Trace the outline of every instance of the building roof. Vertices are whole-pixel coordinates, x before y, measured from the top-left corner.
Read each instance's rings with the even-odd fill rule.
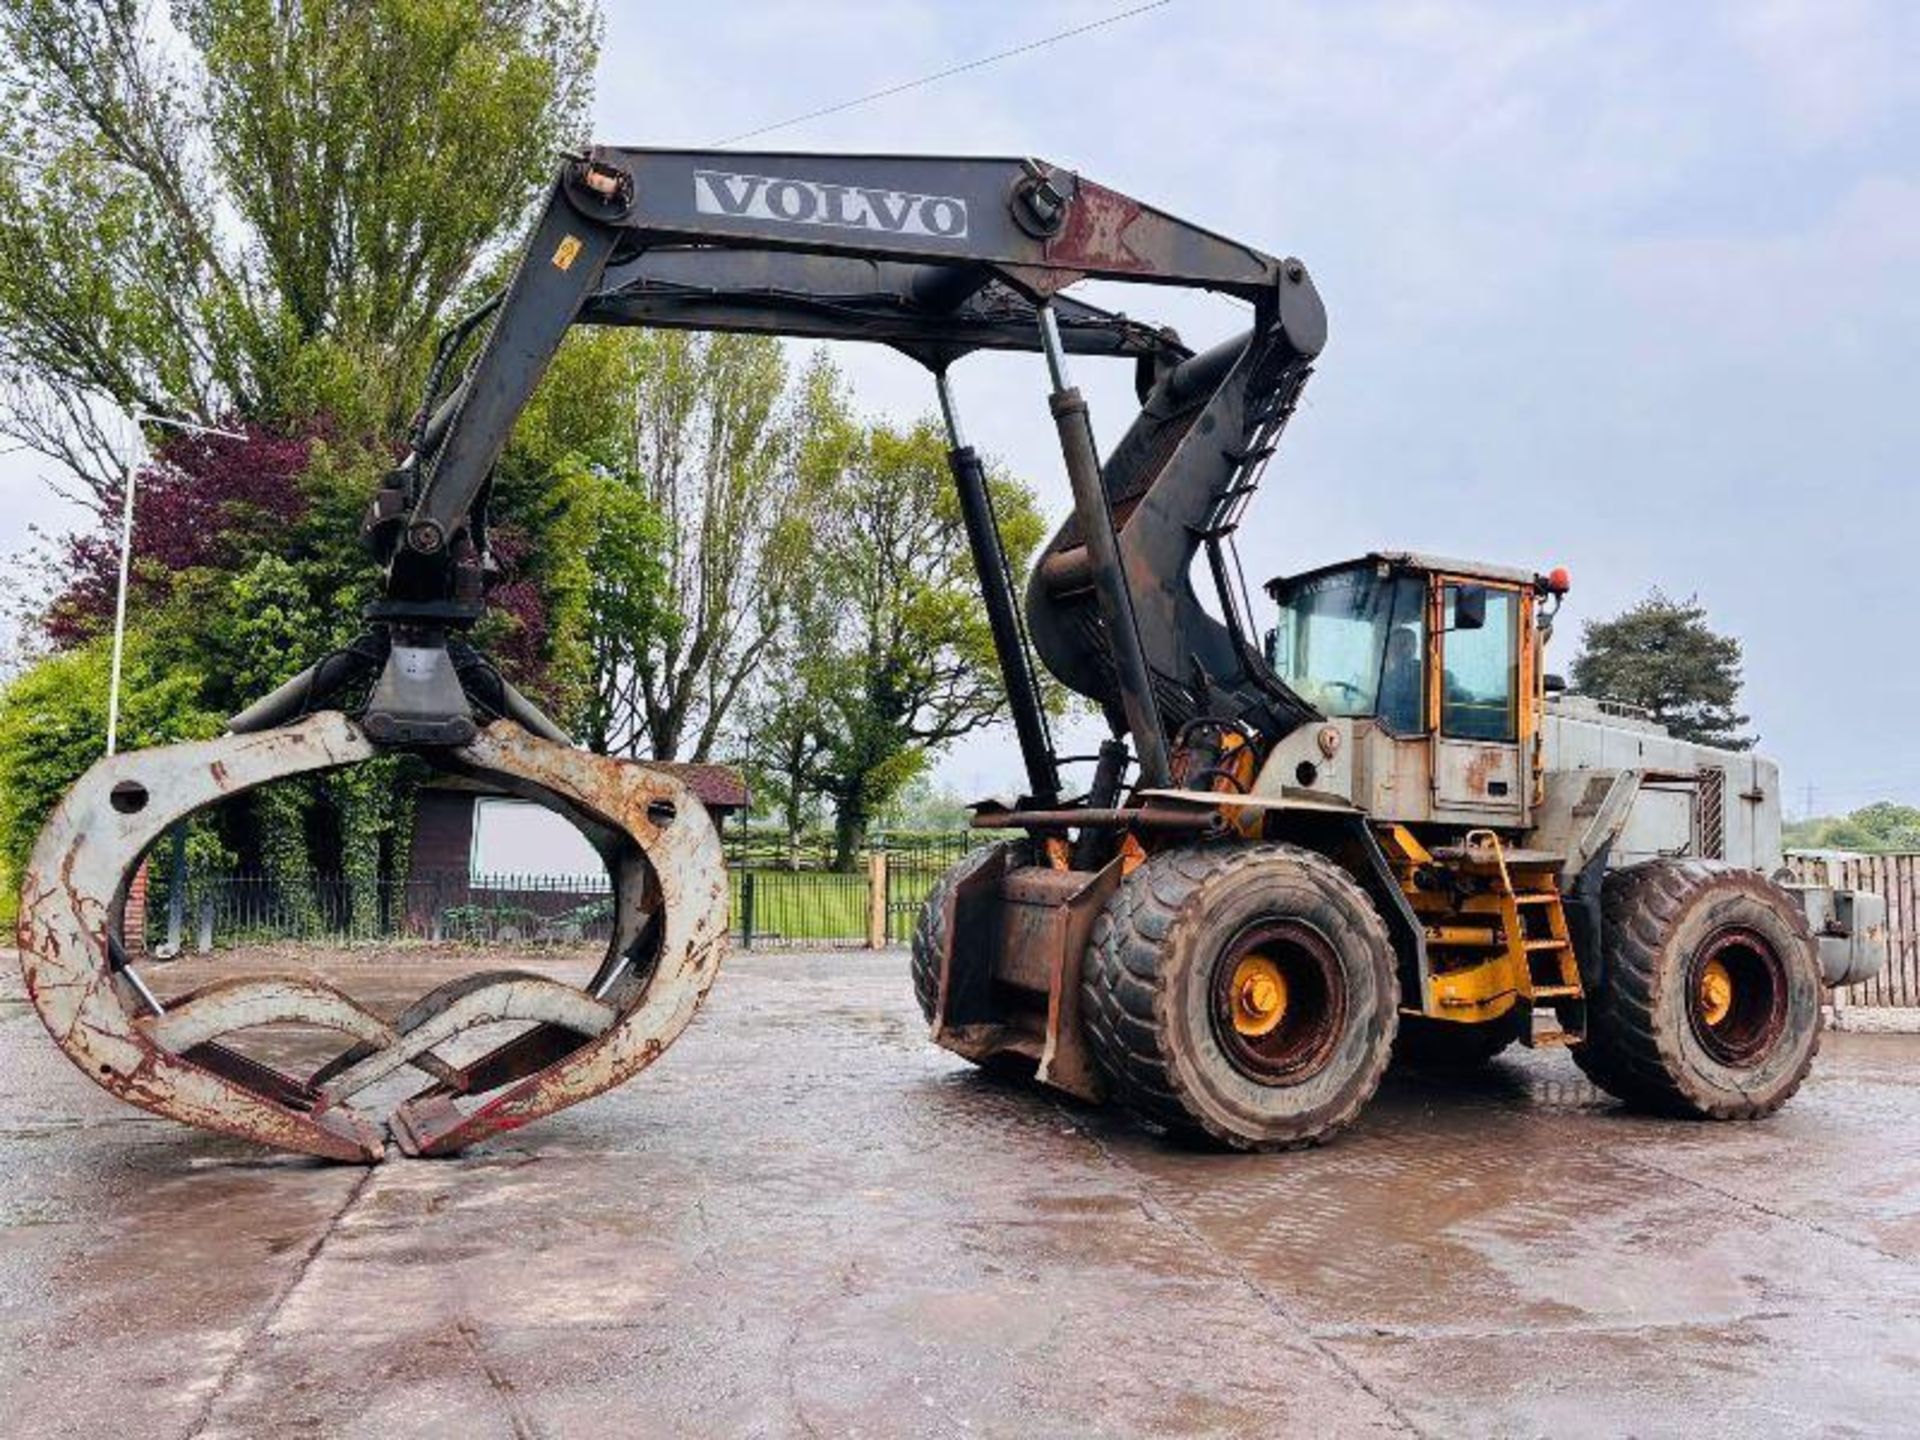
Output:
[[[630,760],[623,762],[641,765],[669,774],[685,785],[709,808],[729,811],[745,808],[750,798],[748,788],[742,773],[733,767],[721,764],[640,760]]]

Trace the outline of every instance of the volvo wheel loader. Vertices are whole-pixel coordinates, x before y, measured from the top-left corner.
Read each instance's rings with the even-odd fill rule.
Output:
[[[681,1032],[714,981],[727,936],[722,851],[703,809],[669,772],[584,753],[503,678],[467,638],[485,609],[488,480],[511,429],[571,324],[649,325],[885,343],[929,369],[951,438],[951,467],[1023,763],[1021,798],[975,815],[999,839],[958,865],[930,897],[913,950],[913,983],[937,1044],[1234,1146],[1286,1146],[1328,1137],[1371,1095],[1395,1043],[1426,1059],[1473,1060],[1511,1043],[1565,1042],[1600,1084],[1634,1102],[1716,1117],[1764,1114],[1791,1094],[1812,1059],[1821,986],[1868,974],[1885,945],[1877,897],[1779,884],[1778,786],[1772,765],[1677,742],[1645,723],[1547,692],[1541,654],[1563,583],[1526,573],[1387,552],[1270,586],[1280,619],[1262,644],[1230,542],[1326,338],[1326,316],[1309,271],[1041,161],[598,147],[564,159],[506,287],[443,336],[403,459],[370,499],[364,533],[384,581],[359,637],[233,719],[225,737],[105,758],[55,807],[25,873],[19,939],[30,998],[68,1057],[111,1092],[162,1115],[299,1151],[351,1160],[448,1152],[576,1103],[638,1074]],[[261,785],[402,751],[537,800],[577,823],[606,859],[617,903],[605,961],[583,987],[513,970],[462,977],[388,1018],[311,977],[231,979],[164,1002],[142,978],[122,931],[132,876],[159,837],[190,813]],[[951,367],[982,348],[1041,352],[1074,508],[1017,597],[979,457],[963,438]],[[1062,294],[1084,279],[1208,289],[1245,303],[1248,329],[1199,354],[1172,332]],[[1142,409],[1103,464],[1067,364],[1076,356],[1129,361]],[[1050,737],[1038,667],[1101,707],[1112,733],[1076,784]],[[266,1066],[232,1037],[285,1022],[337,1031],[340,1053],[306,1076]],[[1213,609],[1191,582],[1203,555]]]
[[[1261,647],[1263,669],[1316,713],[1276,733],[1244,718],[1201,713],[1168,729],[1168,783],[1137,786],[1129,812],[1093,818],[1119,837],[1084,861],[1080,843],[1060,844],[1075,816],[983,809],[978,823],[1028,832],[967,856],[931,894],[914,940],[915,991],[939,1043],[981,1063],[1013,1067],[1086,1099],[1116,1099],[1163,1126],[1245,1149],[1320,1143],[1356,1117],[1394,1056],[1430,1074],[1484,1063],[1512,1045],[1561,1046],[1602,1089],[1639,1108],[1706,1119],[1756,1119],[1780,1107],[1805,1078],[1817,1048],[1823,987],[1865,980],[1885,963],[1886,915],[1880,896],[1793,883],[1782,866],[1778,769],[1760,757],[1680,740],[1634,709],[1565,693],[1542,659],[1568,577],[1406,552],[1380,552],[1268,584],[1278,614]],[[1036,573],[1027,601],[1034,634],[1054,637],[1064,597],[1048,583],[1076,538],[1063,532]]]

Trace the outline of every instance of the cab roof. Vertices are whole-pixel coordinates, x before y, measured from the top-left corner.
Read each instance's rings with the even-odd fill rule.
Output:
[[[1386,565],[1396,570],[1426,573],[1441,573],[1497,583],[1535,586],[1540,580],[1538,573],[1529,569],[1460,559],[1407,550],[1381,550],[1321,566],[1292,575],[1273,577],[1263,588],[1275,599],[1288,587],[1300,582],[1359,567]]]

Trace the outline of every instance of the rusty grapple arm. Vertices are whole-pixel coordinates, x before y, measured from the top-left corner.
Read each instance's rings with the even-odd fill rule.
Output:
[[[361,636],[236,716],[224,738],[102,759],[54,809],[25,873],[19,937],[30,996],[57,1042],[90,1077],[128,1101],[187,1123],[317,1155],[371,1162],[392,1138],[408,1153],[442,1154],[599,1093],[643,1069],[682,1030],[714,979],[726,936],[726,882],[717,834],[703,806],[667,771],[582,753],[466,639],[484,611],[489,480],[514,424],[573,323],[627,324],[872,341],[893,346],[934,371],[951,441],[949,457],[1031,793],[1044,807],[1061,797],[1033,656],[1102,705],[1115,729],[1087,805],[1115,804],[1130,739],[1145,782],[1165,783],[1171,731],[1194,709],[1293,720],[1308,713],[1245,642],[1219,553],[1324,339],[1324,310],[1305,271],[1041,161],[601,148],[565,158],[506,288],[444,336],[412,427],[410,452],[375,494],[363,530],[384,579]],[[571,819],[598,847],[614,884],[614,936],[595,976],[578,989],[529,973],[471,975],[428,994],[391,1020],[311,977],[232,979],[162,1003],[131,966],[121,933],[132,876],[158,838],[188,814],[276,780],[350,766],[395,749],[537,801]],[[946,370],[980,348],[1044,351],[1075,510],[1040,564],[1022,617],[978,456],[963,440]],[[1208,288],[1250,303],[1253,325],[1240,339],[1196,357],[1172,334],[1060,294],[1083,278]],[[1069,354],[1131,358],[1144,410],[1103,472],[1083,403],[1064,373]],[[282,1074],[228,1043],[234,1034],[277,1023],[317,1026],[342,1036],[339,1054],[308,1076]],[[1208,545],[1228,621],[1206,615],[1185,576],[1199,545]],[[474,1058],[480,1030],[505,1023],[514,1035]],[[409,1092],[384,1116],[370,1098],[396,1086]]]
[[[534,799],[568,817],[595,843],[613,881],[614,919],[607,953],[588,985],[578,988],[535,974],[512,972],[463,977],[419,999],[395,1020],[386,1021],[331,985],[304,976],[221,980],[163,1006],[129,966],[119,938],[132,873],[167,828],[188,814],[271,781],[350,766],[379,753],[363,727],[336,711],[321,711],[274,730],[135,752],[101,761],[61,800],[39,838],[24,880],[19,937],[29,996],[70,1059],[109,1091],[156,1114],[287,1149],[341,1160],[376,1162],[390,1136],[410,1155],[444,1154],[601,1093],[647,1067],[685,1027],[715,979],[726,936],[725,872],[717,834],[701,803],[669,774],[560,746],[501,720],[437,758],[444,767]],[[222,1043],[228,1035],[277,1023],[315,1026],[342,1036],[341,1054],[304,1079],[286,1075]],[[376,1084],[404,1071],[422,1082],[384,1119],[356,1103]],[[466,1032],[513,1024],[518,1033],[479,1057],[454,1063],[440,1053]]]

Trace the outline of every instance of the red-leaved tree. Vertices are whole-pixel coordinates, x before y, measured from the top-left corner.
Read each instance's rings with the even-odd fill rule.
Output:
[[[250,425],[235,429],[246,438],[171,433],[136,473],[131,594],[152,602],[165,599],[173,576],[189,569],[243,567],[260,553],[281,550],[308,507],[301,484],[319,428],[288,436]],[[112,624],[117,587],[124,481],[101,493],[93,526],[66,537],[55,550],[56,592],[44,616],[44,629],[56,648],[70,648],[103,631]]]

